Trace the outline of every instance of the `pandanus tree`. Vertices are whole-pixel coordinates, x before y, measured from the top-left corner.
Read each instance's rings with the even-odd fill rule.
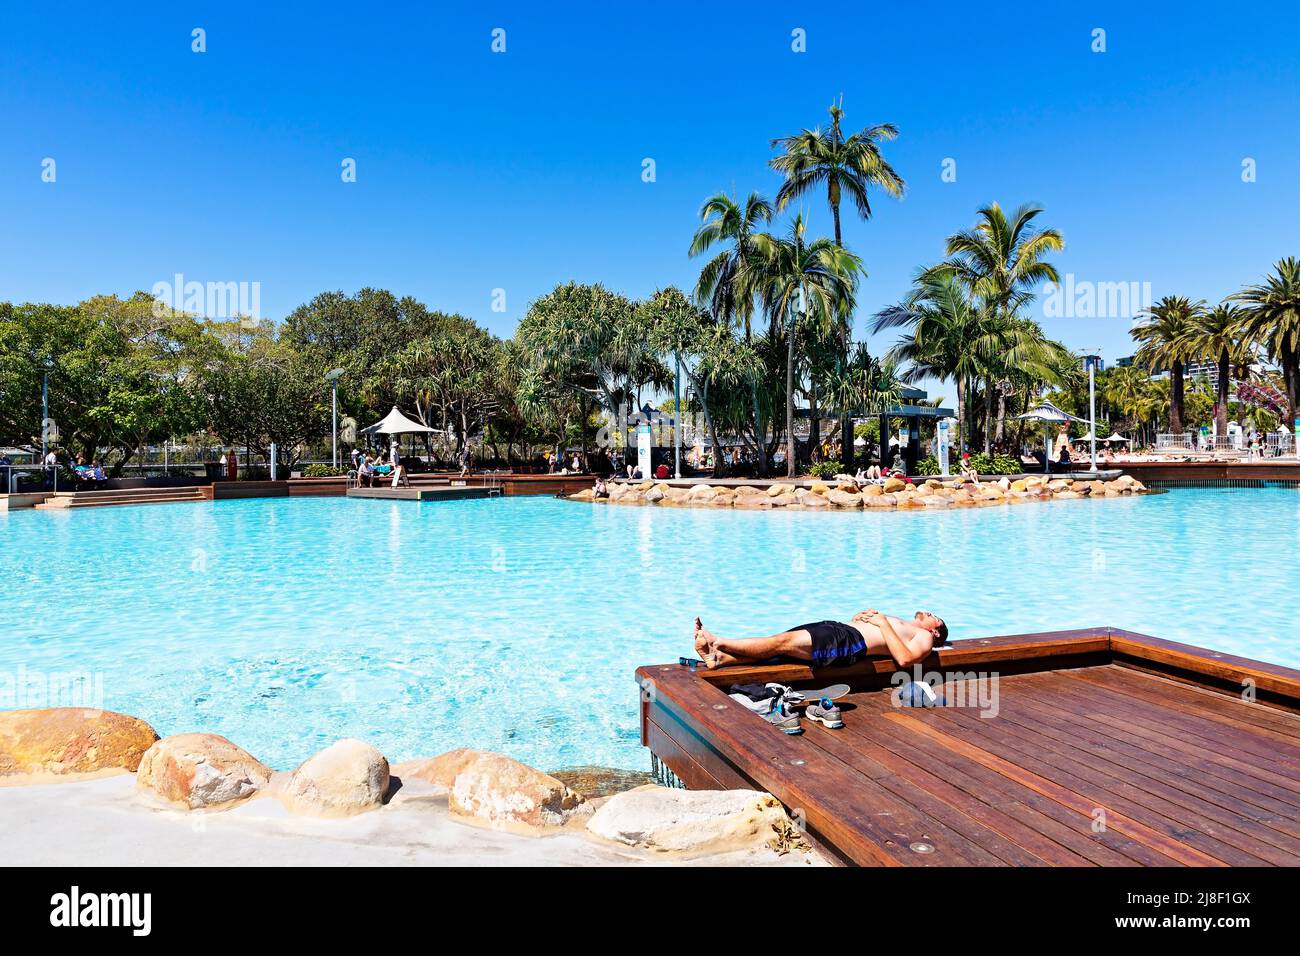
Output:
[[[1184,379],[1185,363],[1193,354],[1189,347],[1193,331],[1205,311],[1206,303],[1202,300],[1193,301],[1183,296],[1165,296],[1150,309],[1138,314],[1139,320],[1130,332],[1140,344],[1134,358],[1148,370],[1154,372],[1169,370],[1170,376],[1169,425],[1171,433],[1181,434],[1184,427]]]
[[[1194,319],[1187,335],[1187,350],[1190,355],[1211,357],[1217,364],[1216,415],[1217,434],[1222,437],[1227,435],[1229,384],[1233,367],[1246,361],[1251,351],[1249,340],[1245,334],[1244,309],[1226,302],[1200,312]]]
[[[785,390],[787,457],[787,475],[793,477],[797,472],[797,449],[794,421],[798,360],[798,342],[802,327],[805,335],[810,328],[828,329],[853,311],[858,280],[863,271],[859,258],[825,237],[807,241],[805,219],[800,214],[793,221],[788,237],[781,239],[763,233],[755,239],[763,273],[759,287],[761,300],[770,320],[774,338],[783,332],[786,343],[786,385]]]
[[[694,293],[697,303],[709,309],[718,321],[743,329],[746,342],[752,344],[752,322],[758,289],[758,257],[755,251],[755,238],[774,213],[771,203],[755,192],[742,203],[724,193],[718,193],[706,200],[700,211],[701,224],[694,234],[688,253],[693,258],[718,249],[701,270]],[[766,428],[759,391],[759,383],[756,376],[749,384],[760,475],[768,472],[765,440]]]
[[[1270,274],[1262,282],[1248,286],[1229,298],[1242,306],[1244,313],[1243,329],[1246,335],[1261,343],[1281,371],[1284,388],[1289,406],[1288,412],[1291,422],[1300,416],[1300,258],[1288,257],[1278,261]]]
[[[847,195],[863,220],[869,220],[872,215],[870,192],[875,188],[894,198],[901,198],[905,190],[904,180],[882,155],[880,143],[897,139],[898,129],[889,123],[867,127],[846,136],[842,129],[843,110],[838,102],[830,106],[831,125],[827,128],[804,129],[795,134],[774,139],[771,145],[781,152],[770,161],[770,166],[786,178],[777,194],[777,209],[784,209],[793,201],[824,190],[832,216],[835,244],[843,247],[840,206]],[[852,432],[849,416],[841,417],[842,441],[847,458],[852,448]],[[842,335],[840,365],[848,360],[850,334],[847,328]]]

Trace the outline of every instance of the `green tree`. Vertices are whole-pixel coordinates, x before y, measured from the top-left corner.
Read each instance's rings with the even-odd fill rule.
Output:
[[[1250,285],[1230,297],[1230,301],[1241,303],[1244,310],[1244,333],[1254,340],[1260,342],[1281,371],[1284,389],[1289,405],[1288,414],[1291,422],[1300,416],[1300,259],[1288,256],[1275,263],[1273,271],[1260,283]]]
[[[1150,309],[1139,314],[1139,321],[1130,332],[1139,345],[1134,359],[1152,372],[1168,370],[1170,374],[1169,428],[1172,433],[1181,434],[1184,430],[1184,374],[1186,361],[1193,356],[1189,348],[1193,332],[1206,308],[1204,300],[1192,301],[1182,296],[1165,296]]]
[[[1215,406],[1217,434],[1221,437],[1226,436],[1229,413],[1229,387],[1232,370],[1235,365],[1247,362],[1251,350],[1249,342],[1244,333],[1246,323],[1244,309],[1226,302],[1195,314],[1187,336],[1187,349],[1189,354],[1210,357],[1217,365],[1217,391]]]

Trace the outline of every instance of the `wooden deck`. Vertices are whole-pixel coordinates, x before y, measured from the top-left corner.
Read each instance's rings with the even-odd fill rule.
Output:
[[[393,500],[405,500],[423,502],[490,498],[499,495],[498,490],[489,487],[436,485],[432,486],[357,488],[346,489],[347,498]]]
[[[949,702],[967,691],[966,705],[924,709],[897,707],[890,689],[893,662],[876,661],[815,674],[801,664],[694,671],[676,664],[641,668],[643,742],[688,786],[695,788],[757,788],[777,795],[827,854],[847,864],[919,866],[1300,866],[1300,672],[1123,631],[1100,629],[955,642],[926,661],[925,671],[942,673]],[[835,732],[805,719],[801,736],[786,736],[727,697],[725,688],[738,681],[774,680],[800,687],[847,681],[855,691],[841,702],[846,727]],[[1258,699],[1242,700],[1243,682]]]

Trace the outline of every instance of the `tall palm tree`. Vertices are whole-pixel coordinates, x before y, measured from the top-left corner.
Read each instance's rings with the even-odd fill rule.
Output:
[[[1280,368],[1287,397],[1291,422],[1300,416],[1300,259],[1288,256],[1275,263],[1272,273],[1261,283],[1248,286],[1228,299],[1242,303],[1245,311],[1244,328],[1246,334],[1263,344]]]
[[[1034,289],[1046,282],[1059,282],[1059,276],[1055,268],[1045,257],[1064,248],[1064,239],[1059,231],[1050,228],[1038,229],[1033,221],[1044,211],[1042,207],[1024,203],[1008,217],[999,204],[995,202],[978,210],[976,225],[949,236],[946,245],[946,259],[929,272],[954,276],[966,286],[972,296],[982,300],[990,317],[1009,326],[1019,318],[1019,310],[1034,298]],[[987,381],[986,412],[993,408],[992,391],[999,379],[991,376]],[[988,451],[989,429],[985,427],[985,446]]]
[[[1184,364],[1192,354],[1189,350],[1190,334],[1207,306],[1203,299],[1194,302],[1183,296],[1165,296],[1150,309],[1139,314],[1139,320],[1130,333],[1141,344],[1134,358],[1152,372],[1170,370],[1170,431],[1175,434],[1183,433],[1184,379]]]
[[[1244,333],[1245,311],[1239,307],[1226,302],[1202,311],[1193,320],[1187,336],[1187,350],[1191,356],[1205,356],[1217,361],[1216,415],[1217,433],[1221,437],[1227,435],[1229,388],[1232,368],[1245,360],[1250,350],[1249,340]]]
[[[887,352],[887,360],[898,363],[905,362],[909,364],[901,379],[906,382],[913,382],[930,377],[944,381],[955,380],[957,396],[958,448],[962,446],[966,416],[966,400],[969,383],[979,370],[979,343],[982,337],[981,327],[986,317],[960,281],[953,275],[922,273],[914,289],[904,301],[881,310],[874,318],[872,329],[874,333],[891,328],[910,327],[910,332]]]
[[[874,187],[895,198],[901,198],[905,190],[904,180],[882,155],[880,143],[897,139],[898,129],[892,124],[877,124],[845,136],[841,126],[843,111],[838,101],[829,108],[831,123],[828,129],[805,129],[793,135],[773,139],[771,145],[781,152],[770,161],[771,167],[786,177],[777,194],[777,209],[784,209],[793,201],[824,187],[832,217],[835,244],[843,246],[840,210],[841,200],[846,195],[852,200],[860,216],[867,221],[872,215],[869,192]],[[853,446],[850,420],[847,415],[841,418],[841,437],[847,465]],[[842,336],[839,369],[848,360],[850,332],[847,328]]]
[[[858,277],[863,272],[860,259],[829,239],[819,238],[809,243],[805,242],[806,225],[802,214],[794,218],[788,239],[779,239],[763,233],[755,241],[764,265],[760,296],[775,329],[782,328],[786,338],[786,391],[787,475],[793,477],[797,472],[797,451],[794,416],[798,336],[810,326],[829,329],[842,317],[851,314],[854,307]]]
[[[700,211],[701,224],[694,234],[689,251],[691,257],[700,256],[719,245],[726,246],[706,263],[701,272],[694,292],[697,303],[710,309],[718,321],[743,328],[747,343],[752,339],[751,321],[758,288],[757,255],[754,248],[754,239],[763,225],[770,221],[774,212],[772,205],[757,192],[752,192],[742,205],[733,197],[720,192],[706,200]],[[766,430],[759,398],[757,378],[749,383],[760,474],[765,476],[768,470],[765,438]]]

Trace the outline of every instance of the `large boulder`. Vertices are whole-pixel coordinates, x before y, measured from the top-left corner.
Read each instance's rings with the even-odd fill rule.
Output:
[[[837,489],[829,492],[825,497],[830,503],[839,508],[857,508],[862,506],[863,500],[861,495],[847,492]]]
[[[861,494],[865,497],[872,497],[879,496],[885,493],[881,485],[877,484],[868,484],[861,489]]]
[[[595,496],[594,488],[587,488],[569,496],[570,500],[589,501],[594,500]]]
[[[260,793],[270,781],[272,770],[221,735],[203,733],[188,733],[166,737],[154,743],[144,755],[139,766],[136,780],[137,786],[170,803],[181,805],[189,809],[201,809],[223,807],[244,801]]]
[[[324,817],[347,816],[376,808],[382,804],[388,791],[390,771],[388,762],[377,749],[359,740],[344,739],[315,754],[295,770],[279,796],[282,802],[290,811],[302,815]]]
[[[801,496],[793,492],[789,492],[769,499],[774,507],[785,507],[799,503]]]
[[[766,491],[767,496],[775,498],[780,495],[794,492],[795,488],[794,484],[782,483],[777,483],[770,486]]]
[[[705,502],[711,499],[717,494],[717,490],[706,484],[695,485],[691,490],[688,497],[691,502]]]
[[[649,503],[655,503],[665,498],[665,493],[660,486],[656,486],[644,493],[644,500]]]
[[[824,495],[811,493],[800,498],[800,504],[805,508],[819,509],[831,507],[831,504]]]
[[[864,507],[873,508],[891,508],[895,506],[896,502],[896,496],[892,494],[881,494],[873,496],[864,496],[863,501]]]
[[[144,720],[111,711],[69,707],[58,708],[0,711],[0,778],[24,775],[81,775],[113,770],[135,771],[145,753],[159,737]]]
[[[775,843],[788,836],[791,824],[781,804],[770,794],[750,790],[694,791],[654,786],[646,786],[612,796],[598,809],[587,824],[588,831],[604,839],[653,850],[696,853],[743,849],[758,849]]]
[[[735,508],[748,508],[769,509],[773,507],[775,498],[764,494],[757,494],[755,495],[735,496],[733,500]]]
[[[882,489],[885,493],[893,493],[901,491],[908,486],[906,482],[899,478],[891,476],[885,480]]]
[[[396,768],[399,777],[418,779],[447,789],[451,814],[502,829],[536,831],[564,826],[574,819],[589,816],[593,808],[584,798],[557,778],[500,754],[470,749],[459,749],[428,760],[403,763]]]

